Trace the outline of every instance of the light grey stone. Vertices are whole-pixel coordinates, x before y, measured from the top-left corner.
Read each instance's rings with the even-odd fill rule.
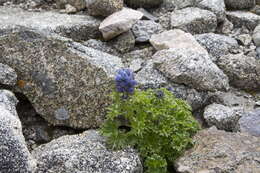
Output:
[[[257,48],[258,47],[260,46],[260,25],[259,25],[254,29],[253,36],[252,35],[254,42]]]
[[[238,125],[241,132],[249,133],[250,134],[254,136],[260,137],[260,109],[257,109],[253,111],[248,113],[241,118],[240,119]]]
[[[86,6],[86,0],[55,0],[58,8],[65,8],[66,4],[69,4],[76,8],[78,11],[84,9]]]
[[[143,13],[143,18],[141,19],[151,20],[157,22],[159,21],[159,19],[149,12],[143,8],[138,8],[137,11],[139,11]]]
[[[14,86],[16,84],[17,80],[17,75],[14,69],[13,69],[7,65],[1,64],[0,62],[0,83],[6,85]]]

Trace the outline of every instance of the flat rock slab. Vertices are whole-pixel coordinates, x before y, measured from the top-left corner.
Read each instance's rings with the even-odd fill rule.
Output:
[[[106,148],[106,144],[104,139],[97,131],[91,130],[83,133],[79,135],[68,136],[64,136],[54,140],[47,144],[41,146],[35,149],[32,153],[34,157],[38,160],[38,165],[36,173],[48,172],[63,173],[81,172],[88,173],[142,173],[143,170],[140,159],[137,153],[132,149],[127,149],[118,151],[114,151]]]
[[[102,36],[98,30],[99,25],[101,21],[97,19],[90,16],[84,15],[73,15],[61,14],[53,12],[31,12],[25,11],[21,9],[16,8],[0,7],[0,31],[9,28],[14,28],[20,26],[22,26],[40,31],[50,33],[55,33],[78,41],[81,40],[87,40],[91,38],[96,38]]]
[[[222,172],[251,173],[260,173],[259,155],[260,157],[260,138],[254,137],[250,135],[241,133],[231,133],[223,131],[220,131],[215,128],[211,128],[200,131],[194,138],[195,146],[184,154],[181,158],[177,160],[175,165],[178,172],[183,173],[211,173]]]
[[[106,107],[110,103],[108,95],[112,89],[114,76],[117,70],[123,67],[123,65],[120,58],[82,45],[65,39],[44,36],[44,34],[29,30],[25,28],[20,28],[19,30],[7,31],[0,35],[0,62],[8,65],[17,71],[18,81],[16,87],[16,91],[24,94],[30,100],[36,111],[50,123],[54,125],[63,125],[78,128],[85,128],[98,127],[102,122],[104,118]]]

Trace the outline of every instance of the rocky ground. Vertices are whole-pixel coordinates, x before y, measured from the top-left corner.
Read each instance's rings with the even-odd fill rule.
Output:
[[[260,173],[260,0],[254,0],[59,0],[0,0],[0,144],[0,173],[139,173],[143,172],[141,160],[136,152],[131,148],[121,151],[112,151],[106,148],[104,138],[100,136],[96,129],[101,125],[105,117],[105,110],[110,101],[107,95],[111,90],[115,73],[119,68],[129,68],[133,70],[140,88],[148,88],[169,87],[176,96],[185,100],[192,106],[194,115],[205,129],[200,132],[194,137],[195,147],[187,152],[172,165],[177,173]]]

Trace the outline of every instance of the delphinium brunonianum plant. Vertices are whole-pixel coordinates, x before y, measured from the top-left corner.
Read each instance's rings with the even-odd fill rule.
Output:
[[[154,90],[150,89],[143,91],[134,88],[138,84],[134,79],[133,73],[128,69],[120,69],[115,78],[116,90],[112,95],[113,104],[108,109],[107,118],[101,129],[101,133],[105,136],[110,147],[114,149],[122,149],[128,146],[136,148],[140,154],[143,160],[146,173],[168,173],[167,167],[171,164],[187,149],[192,146],[192,136],[200,129],[199,125],[192,115],[190,106],[184,101],[175,97],[171,92],[164,88]]]

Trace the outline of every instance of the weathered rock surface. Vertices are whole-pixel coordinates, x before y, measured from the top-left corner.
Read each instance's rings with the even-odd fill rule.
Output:
[[[136,8],[141,7],[147,8],[156,7],[160,5],[163,1],[164,0],[125,0],[125,3],[130,7]]]
[[[219,130],[234,131],[236,129],[238,121],[242,115],[243,111],[242,112],[242,108],[238,107],[230,107],[219,104],[211,104],[205,108],[203,116],[209,126],[216,126]]]
[[[260,138],[254,137],[253,136],[241,133],[231,133],[223,131],[218,130],[215,128],[211,128],[200,131],[194,138],[195,146],[190,150],[185,153],[181,158],[177,160],[175,165],[178,172],[183,173],[196,173],[203,172],[207,173],[226,172],[239,172],[243,173],[247,172],[256,173],[260,172],[259,158],[260,154],[259,145],[260,147]]]
[[[159,50],[173,48],[179,49],[180,48],[192,50],[199,52],[206,53],[207,55],[207,52],[196,40],[191,34],[178,29],[173,29],[175,30],[171,30],[163,32],[159,34],[152,35],[150,42],[156,50]]]
[[[171,49],[158,51],[153,57],[156,65],[156,69],[157,69],[174,83],[183,84],[195,89],[205,91],[227,90],[229,87],[228,81],[228,77],[212,62],[208,54],[202,53],[198,51],[183,49],[175,49]]]
[[[117,70],[123,67],[120,58],[99,51],[91,48],[86,47],[74,42],[46,36],[36,32],[25,29],[21,29],[17,31],[6,31],[0,37],[0,62],[8,65],[17,71],[18,78],[18,83],[15,90],[26,95],[38,113],[42,115],[47,121],[54,125],[63,125],[78,128],[84,128],[97,127],[101,124],[104,117],[106,106],[109,102],[107,94],[110,92],[114,76]]]
[[[16,84],[17,79],[17,75],[14,69],[13,69],[7,65],[3,64],[0,63],[0,84],[8,85],[12,86]]]
[[[86,1],[84,0],[55,0],[58,7],[59,8],[65,8],[66,4],[69,4],[76,8],[77,10],[81,10],[85,8],[86,6]]]
[[[225,0],[226,7],[230,9],[233,9],[238,10],[251,8],[255,6],[256,5],[255,0],[238,0],[240,1],[234,0]]]
[[[90,16],[84,15],[73,15],[61,14],[53,12],[32,12],[24,11],[21,9],[16,8],[0,7],[0,31],[4,30],[8,28],[12,29],[16,27],[22,26],[44,32],[51,33],[56,33],[66,37],[71,38],[75,40],[87,40],[91,38],[95,38],[100,37],[101,34],[99,33],[98,28],[101,21]]]
[[[254,136],[260,137],[260,109],[256,109],[255,111],[249,112],[241,118],[240,119],[238,125],[239,130],[242,132],[248,133]]]
[[[258,25],[254,30],[253,34],[252,38],[253,36],[253,40],[256,46],[259,47],[260,47],[260,25]]]
[[[109,16],[100,24],[99,29],[102,33],[105,40],[109,40],[121,34],[122,33],[129,31],[132,27],[138,20],[142,18],[143,14],[143,13],[138,11],[127,8],[123,8],[122,10],[115,13]]]
[[[126,53],[132,50],[135,46],[135,37],[131,30],[130,31],[123,33],[115,38],[109,42],[109,46],[110,45],[114,48],[119,52],[122,53]]]
[[[213,32],[216,30],[217,24],[217,18],[215,14],[207,10],[205,10],[193,7],[183,9],[174,11],[171,16],[171,27],[181,29],[187,32],[189,32],[193,34],[200,34],[204,33]]]
[[[260,87],[260,62],[253,57],[249,57],[242,54],[238,54],[234,55],[233,54],[229,54],[219,58],[218,62],[218,66],[226,73],[230,80],[230,84],[236,87],[241,89],[252,90],[260,90],[259,85]]]
[[[105,16],[105,17],[110,15],[116,12],[121,10],[123,7],[123,0],[85,0],[86,2],[86,6],[89,14],[95,16]]]
[[[142,173],[142,167],[141,162],[136,152],[132,149],[128,149],[121,151],[112,151],[106,148],[105,139],[97,133],[99,132],[91,130],[92,131],[87,131],[79,135],[68,136],[64,136],[60,138],[56,139],[49,143],[41,146],[35,149],[32,153],[34,157],[38,160],[38,167],[36,171],[37,173],[44,172],[53,172],[57,173],[72,172],[77,172],[96,173],[100,172],[109,173]]]
[[[0,152],[0,172],[7,173],[33,173],[36,167],[36,163],[30,154],[26,146],[25,140],[22,131],[22,126],[20,121],[17,115],[15,107],[18,101],[14,95],[14,94],[9,91],[5,90],[0,90],[0,141],[1,145]]]

